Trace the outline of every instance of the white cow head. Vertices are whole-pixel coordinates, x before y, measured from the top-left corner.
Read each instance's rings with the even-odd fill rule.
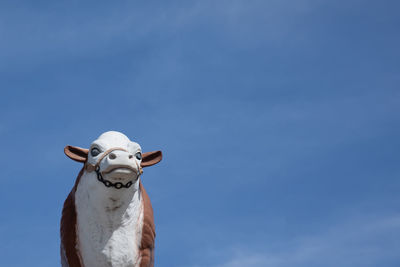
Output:
[[[110,131],[102,134],[92,143],[89,149],[72,146],[66,146],[64,151],[67,156],[76,161],[85,163],[85,168],[87,172],[91,172],[96,171],[98,179],[108,187],[113,187],[117,188],[128,187],[137,181],[142,172],[142,168],[153,165],[161,161],[162,157],[162,151],[156,151],[143,153],[139,144],[135,142],[130,141],[128,137],[119,132],[114,131]]]

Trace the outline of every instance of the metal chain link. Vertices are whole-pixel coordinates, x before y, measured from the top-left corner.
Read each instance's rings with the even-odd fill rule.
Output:
[[[125,188],[129,188],[133,183],[134,182],[130,181],[124,185],[124,184],[120,182],[112,183],[111,181],[104,179],[99,169],[100,169],[99,166],[97,166],[95,172],[96,170],[97,178],[100,182],[101,182],[107,187],[113,187],[117,189]]]

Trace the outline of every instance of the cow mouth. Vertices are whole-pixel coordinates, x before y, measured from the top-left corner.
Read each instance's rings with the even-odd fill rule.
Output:
[[[111,166],[105,170],[103,172],[104,175],[114,179],[117,180],[122,180],[135,178],[139,175],[137,175],[137,170],[130,166],[124,165],[119,165],[115,166]]]

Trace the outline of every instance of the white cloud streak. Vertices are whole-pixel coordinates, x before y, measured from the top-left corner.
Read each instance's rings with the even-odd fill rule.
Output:
[[[322,233],[303,237],[293,240],[286,245],[281,245],[282,248],[277,251],[273,251],[267,248],[262,251],[252,251],[250,246],[244,247],[227,248],[221,255],[230,255],[226,261],[220,264],[213,265],[213,267],[237,267],[241,266],[252,267],[283,267],[306,266],[342,267],[351,266],[383,266],[385,261],[389,261],[400,260],[400,242],[398,241],[400,237],[400,214],[373,219],[366,217],[351,220],[345,223],[336,225]]]
[[[202,27],[217,31],[234,44],[238,45],[245,40],[251,39],[254,34],[254,27],[260,32],[257,40],[279,40],[289,35],[293,38],[295,23],[293,18],[303,15],[311,10],[315,5],[314,1],[302,1],[290,4],[285,1],[251,1],[236,0],[234,1],[192,1],[185,4],[171,3],[167,5],[151,5],[141,6],[136,3],[119,5],[97,6],[90,8],[90,12],[81,4],[55,4],[46,8],[39,9],[28,5],[16,8],[12,7],[0,6],[0,34],[6,42],[0,43],[0,58],[6,65],[0,64],[0,68],[10,68],[10,63],[18,64],[18,69],[27,64],[35,64],[62,59],[81,58],[105,54],[117,46],[133,47],[145,43],[160,42],[160,45],[170,42],[175,36],[184,34]]]

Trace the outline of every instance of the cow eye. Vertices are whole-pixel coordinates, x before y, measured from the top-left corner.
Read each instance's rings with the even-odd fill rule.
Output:
[[[143,159],[142,158],[142,156],[141,152],[137,152],[135,155],[135,157],[139,160]]]
[[[91,149],[91,153],[92,157],[95,157],[101,153],[99,149],[95,147]]]

